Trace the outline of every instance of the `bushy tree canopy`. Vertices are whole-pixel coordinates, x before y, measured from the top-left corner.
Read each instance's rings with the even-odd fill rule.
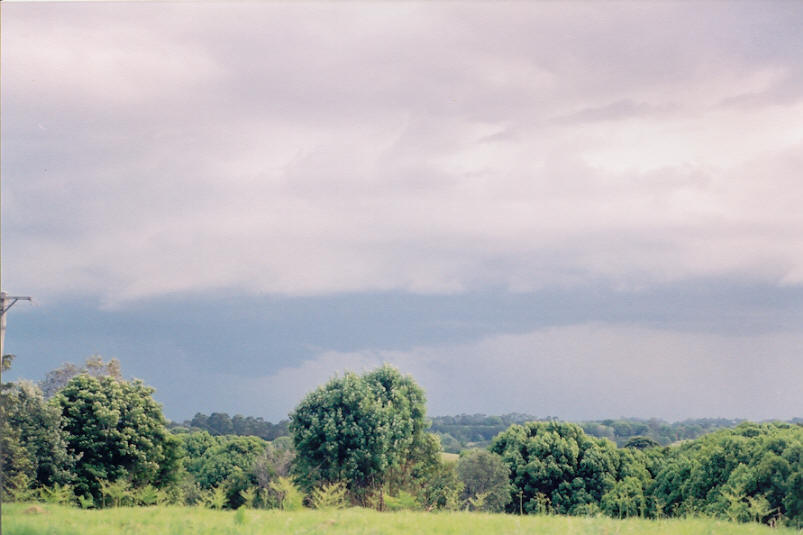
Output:
[[[783,516],[795,522],[803,521],[803,426],[791,424],[749,424],[745,423],[731,430],[722,430],[669,450],[655,478],[653,496],[666,512],[672,514],[683,514],[691,512],[703,512],[737,520],[766,520],[771,516]]]
[[[77,494],[99,497],[99,482],[127,479],[135,486],[150,484],[159,487],[173,480],[177,465],[177,441],[167,430],[160,406],[152,399],[153,389],[146,386],[140,381],[121,381],[109,376],[95,377],[83,374],[73,378],[53,398],[54,405],[59,408],[63,422],[68,452],[78,458],[75,468]]]
[[[385,366],[362,376],[351,373],[333,379],[304,398],[291,415],[290,429],[298,455],[295,466],[295,472],[299,482],[307,489],[325,483],[347,482],[353,497],[363,501],[372,491],[381,490],[391,470],[403,467],[413,454],[416,444],[423,440],[425,425],[425,400],[423,390],[408,376],[404,376],[394,367]]]
[[[236,508],[244,502],[240,492],[259,484],[255,467],[258,459],[265,454],[268,443],[258,437],[252,436],[212,436],[204,431],[180,434],[185,468],[202,489],[221,488],[226,496],[226,506]]]
[[[26,457],[17,461],[30,468],[25,472],[26,479],[39,485],[65,484],[70,481],[75,460],[74,456],[68,455],[64,438],[62,419],[57,407],[47,404],[40,389],[34,384],[28,381],[20,381],[5,386],[4,391],[5,398],[3,415],[13,432],[12,436],[17,436],[22,450],[17,454]]]
[[[493,440],[491,451],[500,455],[511,471],[511,481],[514,487],[514,501],[507,507],[514,512],[522,505],[525,512],[552,511],[561,514],[578,514],[597,508],[601,498],[616,482],[617,453],[613,444],[605,439],[598,439],[587,436],[578,425],[551,421],[547,422],[532,422],[521,425],[514,425]]]

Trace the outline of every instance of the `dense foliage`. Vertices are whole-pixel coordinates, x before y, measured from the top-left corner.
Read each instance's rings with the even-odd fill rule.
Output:
[[[772,424],[743,424],[732,430],[723,430],[668,450],[653,485],[652,494],[663,511],[670,514],[700,512],[742,521],[753,520],[765,521],[773,517],[784,517],[798,523],[803,522],[803,426],[784,423]]]
[[[264,455],[268,444],[258,437],[234,436],[213,437],[204,431],[179,435],[181,441],[185,468],[192,481],[202,490],[221,489],[225,496],[225,505],[235,508],[243,504],[245,500],[240,493],[257,486],[258,482],[255,467],[259,458]]]
[[[267,441],[271,441],[277,438],[289,435],[288,420],[282,420],[276,424],[267,421],[260,417],[243,416],[238,414],[232,417],[224,412],[214,412],[209,415],[198,413],[190,420],[184,422],[179,425],[193,431],[198,430],[203,430],[214,436],[228,435],[255,436]],[[175,424],[170,427],[180,427]]]
[[[414,381],[390,366],[384,366],[374,371],[361,376],[351,373],[333,379],[307,396],[291,415],[290,429],[298,455],[294,471],[298,480],[306,490],[323,484],[345,482],[353,498],[364,505],[375,492],[381,494],[392,471],[408,469],[414,453],[424,436],[425,422],[424,393]]]
[[[718,429],[736,427],[742,420],[722,419],[696,419],[670,423],[657,419],[620,418],[615,420],[611,419],[577,422],[586,434],[600,438],[608,438],[621,448],[634,438],[646,438],[664,446],[683,440],[694,439]],[[553,417],[539,418],[532,415],[517,413],[512,413],[499,416],[488,416],[481,414],[432,417],[431,431],[439,435],[445,451],[458,453],[464,449],[485,447],[489,446],[492,439],[513,424],[523,424],[527,422],[557,420]]]
[[[40,388],[26,380],[4,386],[3,393],[3,415],[2,432],[3,472],[6,489],[26,488],[33,482],[43,485],[66,484],[72,479],[72,473],[75,465],[76,455],[68,452],[63,430],[63,425],[58,407],[46,403]]]
[[[765,424],[742,424],[733,429],[722,430],[671,448],[616,448],[608,440],[589,437],[577,425],[554,422],[534,422],[520,426],[516,424],[494,439],[491,450],[501,455],[511,470],[511,482],[515,488],[510,510],[521,509],[525,512],[551,511],[563,514],[585,514],[599,510],[613,517],[646,516],[650,517],[707,514],[738,521],[787,522],[798,526],[803,520],[803,426],[787,423]]]
[[[500,512],[512,500],[509,479],[510,470],[499,455],[483,450],[478,449],[464,452],[460,457],[456,467],[458,476],[463,484],[461,499],[469,509],[493,512]]]
[[[150,485],[157,487],[165,486],[173,481],[178,463],[177,441],[167,430],[160,406],[152,399],[153,390],[139,381],[121,381],[109,376],[95,377],[84,374],[73,378],[53,397],[53,404],[60,410],[68,453],[76,456],[74,485],[78,494],[100,498],[101,481],[127,480],[135,487]]]
[[[717,418],[691,419],[671,423],[658,419],[611,419],[580,422],[579,424],[587,434],[601,438],[608,438],[621,447],[627,444],[631,440],[638,437],[651,439],[661,445],[665,446],[679,441],[696,439],[708,433],[721,429],[732,428],[740,424],[744,420]]]
[[[38,385],[25,381],[2,386],[2,435],[4,480],[3,499],[24,499],[36,496],[49,501],[80,501],[83,506],[101,505],[108,494],[116,503],[135,494],[143,501],[152,503],[160,489],[174,485],[180,466],[177,440],[167,431],[160,407],[152,398],[153,390],[139,381],[127,381],[122,378],[117,360],[105,364],[100,357],[90,357],[82,369],[69,363],[48,374],[48,379],[42,383],[52,389],[49,401]]]
[[[613,444],[608,441],[587,436],[578,425],[558,422],[531,422],[521,425],[514,425],[494,439],[491,450],[501,456],[510,469],[512,483],[515,488],[515,502],[508,506],[510,511],[539,512],[555,512],[561,514],[576,514],[593,512],[597,507],[603,495],[616,484],[618,454]]]
[[[92,507],[170,503],[234,509],[239,507],[296,509],[302,506],[332,508],[355,503],[380,509],[454,509],[583,515],[602,513],[615,518],[708,515],[736,521],[756,521],[772,524],[803,525],[803,425],[792,423],[741,424],[731,429],[721,429],[694,440],[679,441],[675,434],[670,447],[659,444],[668,437],[659,421],[602,421],[590,427],[597,433],[611,432],[620,443],[587,434],[589,423],[578,425],[553,420],[505,425],[525,415],[487,418],[481,415],[455,417],[440,424],[480,429],[507,426],[496,435],[488,449],[465,450],[460,457],[445,454],[438,436],[426,431],[423,393],[414,380],[388,365],[363,375],[349,374],[332,380],[305,397],[291,416],[291,437],[278,437],[269,442],[256,435],[218,434],[223,430],[246,432],[245,422],[268,422],[220,413],[196,415],[195,422],[217,430],[214,434],[195,426],[167,429],[152,389],[137,381],[124,381],[115,360],[108,365],[95,356],[74,376],[75,366],[65,365],[48,376],[55,391],[49,401],[36,384],[23,381],[2,386],[0,391],[3,498],[14,501],[34,499]],[[675,428],[692,434],[734,422],[727,420],[700,420]],[[254,432],[269,430],[254,424]]]

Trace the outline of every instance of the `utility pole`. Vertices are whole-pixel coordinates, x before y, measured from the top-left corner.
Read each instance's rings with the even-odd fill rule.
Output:
[[[10,296],[5,292],[0,292],[0,358],[4,357],[4,341],[6,329],[6,313],[11,307],[19,301],[32,301],[31,296]],[[0,365],[0,385],[2,382],[2,365]]]
[[[5,364],[4,355],[4,342],[6,327],[6,314],[11,307],[19,301],[32,301],[31,296],[10,296],[5,292],[0,291],[0,391],[2,391],[2,369]],[[0,465],[0,488],[3,484],[4,475],[2,472],[2,468]],[[2,518],[2,500],[0,497],[0,518]],[[2,535],[2,522],[0,519],[0,535]],[[0,412],[4,411],[4,407],[0,406]],[[0,459],[2,456],[2,450],[0,450]],[[4,417],[4,415],[0,415],[0,417]]]

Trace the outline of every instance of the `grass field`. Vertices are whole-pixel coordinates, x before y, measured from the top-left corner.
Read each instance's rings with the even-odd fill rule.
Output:
[[[422,534],[469,535],[508,534],[579,535],[590,534],[675,535],[758,534],[799,535],[803,532],[793,529],[773,529],[756,524],[739,524],[707,519],[663,520],[616,520],[605,518],[589,518],[546,516],[522,517],[501,514],[495,515],[472,513],[419,513],[411,512],[385,513],[356,509],[323,511],[307,510],[292,512],[253,510],[234,512],[182,507],[121,508],[95,511],[51,505],[31,504],[3,504],[3,532],[7,535],[233,535],[305,534],[394,535]]]
[[[441,460],[447,462],[455,462],[460,458],[459,454],[454,453],[442,452],[440,454],[441,456]]]

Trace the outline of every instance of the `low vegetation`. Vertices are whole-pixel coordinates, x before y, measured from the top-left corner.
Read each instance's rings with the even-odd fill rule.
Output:
[[[428,533],[448,535],[485,535],[492,533],[515,535],[535,534],[544,535],[598,535],[607,534],[630,535],[793,535],[800,532],[789,528],[772,529],[758,524],[735,524],[722,520],[698,518],[650,520],[636,519],[619,520],[602,517],[521,516],[478,513],[454,512],[435,514],[416,512],[381,513],[364,509],[305,510],[302,514],[275,510],[267,511],[257,510],[217,511],[193,507],[175,507],[127,508],[87,511],[61,506],[46,505],[13,504],[3,507],[3,529],[14,535],[144,535],[281,535],[325,533],[331,535],[407,535],[413,533]]]

